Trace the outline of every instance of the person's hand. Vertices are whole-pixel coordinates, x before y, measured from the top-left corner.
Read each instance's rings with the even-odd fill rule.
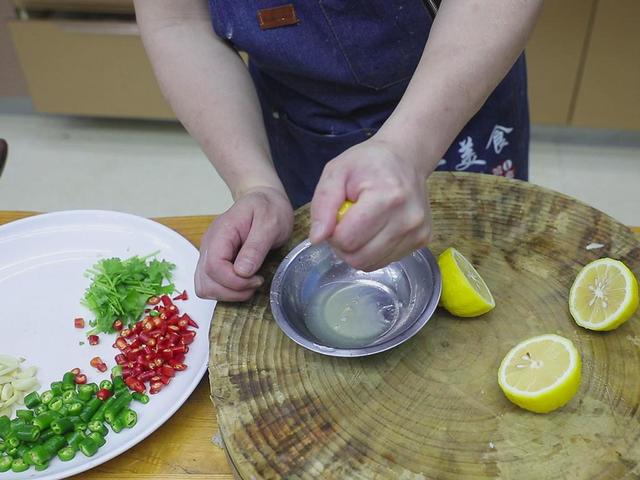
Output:
[[[395,148],[392,143],[374,138],[351,148],[331,161],[325,166],[312,200],[311,209],[312,226],[310,236],[311,243],[317,243],[327,240],[339,256],[354,268],[370,271],[383,267],[394,261],[427,244],[431,234],[431,211],[427,200],[425,183],[428,172],[427,162],[408,152]],[[355,203],[337,224],[336,212],[346,199]]]
[[[248,191],[238,198],[234,205],[212,223],[203,237],[200,250],[200,256],[195,275],[195,290],[198,297],[227,301],[244,301],[249,299],[264,280],[256,274],[270,249],[282,245],[291,234],[293,223],[293,211],[288,199],[283,191],[269,187],[260,187]]]

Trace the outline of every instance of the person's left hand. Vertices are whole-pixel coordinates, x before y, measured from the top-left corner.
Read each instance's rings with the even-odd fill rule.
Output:
[[[310,241],[315,244],[327,240],[339,256],[354,268],[370,271],[383,267],[394,261],[427,244],[431,235],[431,210],[427,199],[425,182],[429,169],[427,160],[396,149],[392,143],[374,138],[351,148],[328,163],[325,167],[315,191],[311,205],[311,224]],[[337,211],[345,200],[356,202],[337,224]]]

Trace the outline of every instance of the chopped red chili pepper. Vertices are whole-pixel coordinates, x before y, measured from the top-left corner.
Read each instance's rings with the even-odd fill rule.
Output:
[[[75,375],[74,382],[77,384],[86,384],[87,380],[87,378],[85,374],[79,373]]]
[[[164,384],[160,381],[156,381],[158,382],[153,382],[151,383],[149,393],[151,394],[155,394],[161,391],[164,386]]]
[[[116,340],[114,344],[114,347],[117,348],[122,351],[129,346],[125,338],[119,336]]]
[[[164,306],[166,307],[173,304],[170,297],[167,295],[162,295],[160,298]]]
[[[184,291],[180,294],[174,297],[173,298],[174,302],[176,300],[180,300],[184,301],[188,300],[188,295],[186,290],[182,290]]]
[[[112,396],[112,392],[110,390],[103,388],[102,388],[96,393],[96,397],[103,401],[106,400]]]
[[[104,363],[102,363],[97,366],[97,368],[98,370],[103,373],[107,371],[108,369],[107,365]]]
[[[193,343],[194,340],[197,332],[190,330],[187,331],[181,334],[181,340],[184,345],[188,345],[192,343]]]
[[[175,375],[175,371],[174,368],[169,365],[162,365],[162,367],[160,367],[160,373],[165,376],[169,377],[173,377]]]
[[[195,328],[199,328],[199,326],[187,313],[183,314],[182,318],[186,318],[188,321],[188,325]]]
[[[156,296],[153,296],[149,298],[147,302],[150,305],[156,305],[160,303],[160,298]]]
[[[99,344],[99,336],[97,335],[90,335],[87,337],[90,345],[95,345]]]
[[[98,356],[94,357],[90,360],[90,365],[95,368],[97,368],[98,365],[102,363],[104,363],[100,357]]]
[[[85,323],[84,318],[80,317],[74,319],[74,324],[75,328],[80,328],[80,329],[85,327]]]
[[[116,331],[120,331],[122,330],[124,326],[123,322],[119,319],[118,319],[114,321],[112,326]]]
[[[124,365],[127,363],[127,359],[125,355],[121,353],[122,354],[117,354],[115,357],[116,364],[119,365]]]
[[[81,369],[77,367],[69,371],[75,375],[79,375],[77,374],[81,373]]]

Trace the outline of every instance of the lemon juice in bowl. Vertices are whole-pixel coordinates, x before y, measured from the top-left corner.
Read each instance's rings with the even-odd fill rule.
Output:
[[[387,286],[374,281],[362,281],[357,283],[345,282],[334,282],[323,285],[311,299],[304,312],[304,322],[310,333],[325,345],[337,348],[356,348],[369,345],[389,331],[393,326],[398,317],[400,306],[394,292]]]

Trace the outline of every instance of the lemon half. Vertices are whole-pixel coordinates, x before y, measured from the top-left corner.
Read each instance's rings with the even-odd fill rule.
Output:
[[[344,216],[354,203],[349,200],[345,200],[341,205],[337,213],[337,222],[341,221]]]
[[[461,317],[473,317],[481,315],[495,308],[495,301],[488,287],[480,275],[468,260],[454,248],[450,247],[439,256],[438,262],[442,277],[442,284],[441,305],[453,315]]]
[[[553,334],[548,334],[531,338],[520,343],[510,350],[504,358],[500,366],[498,374],[498,382],[506,397],[515,404],[527,410],[538,413],[546,413],[554,410],[568,403],[578,391],[581,378],[581,359],[579,353],[571,341],[563,337]]]
[[[569,298],[569,306],[571,314],[578,325],[588,329],[601,331],[615,329],[629,319],[634,313],[638,307],[638,283],[632,272],[622,262],[608,258],[604,258],[592,262],[585,266],[578,274],[571,288]]]

